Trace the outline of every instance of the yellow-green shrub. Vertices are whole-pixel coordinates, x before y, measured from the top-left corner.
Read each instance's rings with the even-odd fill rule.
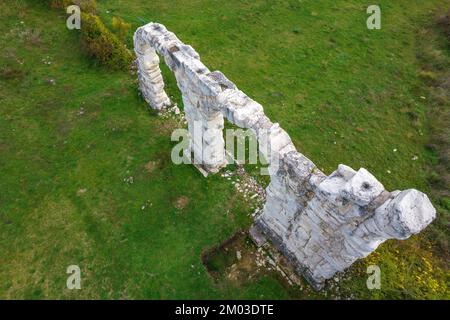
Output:
[[[131,24],[124,21],[122,18],[118,17],[113,17],[112,20],[112,26],[113,28],[116,32],[118,36],[121,41],[126,42],[126,37],[128,34],[131,28]]]
[[[81,41],[82,45],[89,54],[97,59],[101,63],[113,68],[124,69],[128,68],[131,64],[132,60],[132,54],[116,36],[108,30],[99,17],[91,14],[82,13],[81,20]]]

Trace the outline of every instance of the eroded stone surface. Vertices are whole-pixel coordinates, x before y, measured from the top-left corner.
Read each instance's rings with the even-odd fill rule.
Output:
[[[190,46],[184,44],[161,24],[150,23],[136,30],[134,37],[140,88],[144,98],[155,110],[162,110],[171,104],[164,90],[164,84],[159,67],[158,53],[174,73],[183,99],[185,114],[191,138],[189,151],[205,173],[214,173],[226,164],[224,142],[222,133],[224,126],[224,117],[237,126],[251,129],[257,136],[260,149],[268,162],[271,181],[266,191],[266,202],[263,210],[256,218],[251,234],[257,234],[257,241],[263,244],[262,235],[270,240],[316,288],[320,288],[324,281],[332,277],[335,273],[346,269],[358,259],[366,256],[388,239],[405,239],[425,228],[437,215],[427,195],[415,190],[388,192],[376,178],[363,168],[356,171],[342,164],[328,177],[316,167],[313,162],[297,151],[288,134],[276,123],[272,123],[264,113],[263,107],[241,91],[219,71],[211,71],[201,63],[198,53]]]

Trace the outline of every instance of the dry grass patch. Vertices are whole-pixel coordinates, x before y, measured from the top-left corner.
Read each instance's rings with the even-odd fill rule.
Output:
[[[145,169],[148,174],[152,174],[154,171],[160,168],[160,165],[159,161],[150,161],[144,165]]]
[[[178,210],[182,210],[189,204],[190,200],[189,198],[185,196],[181,196],[176,200],[174,205]]]

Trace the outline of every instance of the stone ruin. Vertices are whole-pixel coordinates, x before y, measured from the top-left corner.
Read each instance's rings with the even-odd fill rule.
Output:
[[[166,64],[175,75],[178,87],[181,91],[185,114],[191,138],[189,148],[183,152],[193,156],[198,168],[205,174],[217,172],[227,164],[223,138],[224,118],[241,128],[250,129],[257,137],[260,150],[268,162],[271,181],[266,191],[266,202],[262,210],[256,218],[250,232],[257,243],[262,244],[268,239],[316,289],[320,289],[326,280],[353,264],[356,260],[367,256],[387,239],[406,239],[424,229],[436,216],[436,212],[426,194],[413,189],[389,192],[373,175],[363,168],[356,171],[342,164],[329,176],[320,171],[312,161],[297,151],[288,134],[276,123],[272,123],[263,111],[263,107],[241,91],[219,71],[211,71],[201,62],[198,54],[192,47],[181,42],[174,33],[170,32],[162,24],[150,23],[137,29],[134,36],[140,90],[144,98],[152,108],[161,111],[172,104],[164,89],[164,84],[159,65],[159,55],[163,57]],[[200,121],[201,126],[193,126]]]

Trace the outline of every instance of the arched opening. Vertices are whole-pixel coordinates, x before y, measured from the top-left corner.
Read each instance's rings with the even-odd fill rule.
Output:
[[[170,100],[164,89],[164,82],[159,65],[160,59],[155,50],[148,43],[138,41],[135,44],[135,50],[137,58],[138,70],[139,86],[144,99],[155,109],[160,111],[171,104]]]

